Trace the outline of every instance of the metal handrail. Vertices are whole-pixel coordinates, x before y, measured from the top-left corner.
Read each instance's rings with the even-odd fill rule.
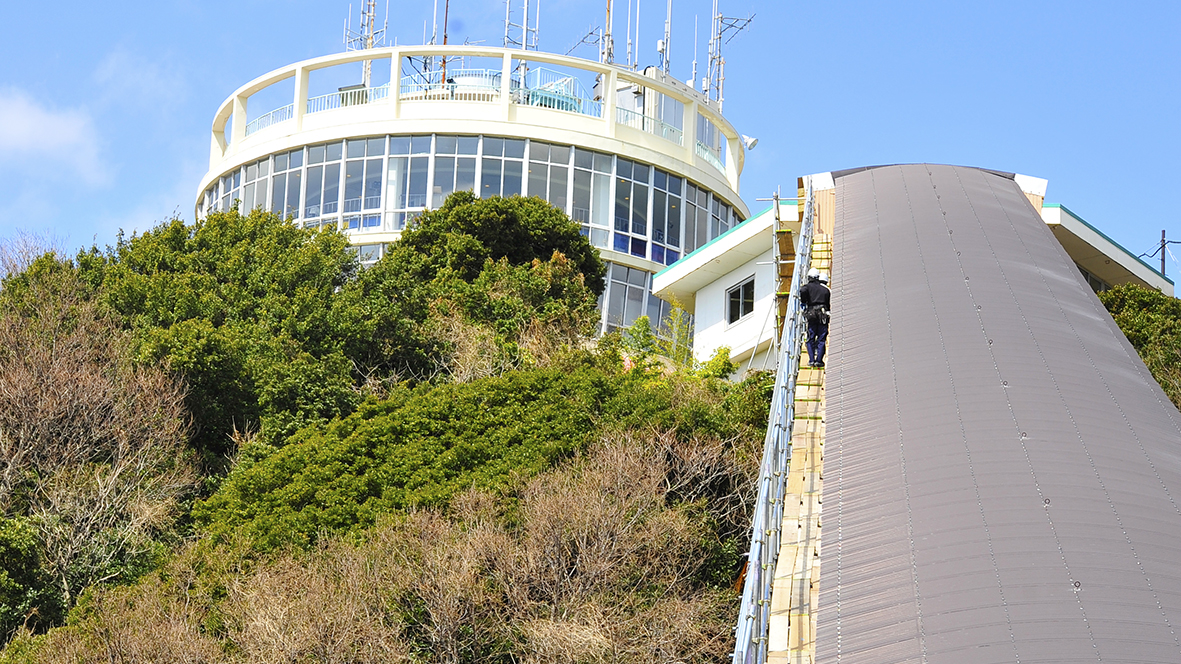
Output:
[[[791,454],[791,439],[794,420],[794,398],[799,368],[804,327],[799,295],[810,262],[814,221],[814,200],[811,179],[806,177],[805,209],[784,328],[781,334],[780,353],[758,484],[759,489],[751,529],[751,540],[738,622],[735,629],[736,644],[732,659],[733,664],[762,664],[766,662],[768,651],[768,634],[772,590],[780,544],[786,482]]]
[[[389,83],[381,86],[369,88],[359,88],[348,90],[342,90],[334,93],[308,98],[305,112],[309,114],[346,107],[367,104],[382,101],[388,99],[390,88]]]
[[[696,154],[712,165],[724,174],[725,172],[725,167],[717,155],[710,148],[700,141],[696,141]]]
[[[264,115],[248,123],[245,128],[245,135],[249,136],[257,131],[267,127],[294,118],[294,104],[288,104]]]
[[[683,145],[683,131],[659,119],[631,110],[617,107],[617,123],[652,134],[679,145]]]

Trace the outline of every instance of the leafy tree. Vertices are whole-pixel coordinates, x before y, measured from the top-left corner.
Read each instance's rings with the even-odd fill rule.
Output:
[[[1181,408],[1181,300],[1164,295],[1158,291],[1133,284],[1124,284],[1101,293],[1099,297],[1120,328],[1172,402]]]
[[[194,516],[201,526],[219,537],[245,531],[264,549],[290,543],[304,545],[315,541],[320,532],[343,532],[373,524],[378,514],[408,507],[444,504],[456,492],[471,487],[502,488],[515,473],[533,474],[585,445],[593,434],[594,405],[616,386],[600,374],[583,372],[571,376],[555,371],[512,373],[467,384],[445,384],[395,392],[389,400],[367,403],[352,415],[323,428],[308,428],[296,434],[282,450],[246,449],[243,460],[212,497],[195,507]]]
[[[561,253],[573,266],[575,272],[584,276],[586,285],[596,297],[604,291],[606,269],[597,252],[580,233],[578,226],[559,210],[537,197],[523,197],[477,199],[471,191],[451,193],[440,209],[423,213],[394,247],[392,265],[423,283],[442,275],[452,275],[466,282],[474,282],[485,267],[487,261],[504,259],[511,265],[530,265],[534,259],[549,259],[555,251]]]
[[[105,252],[92,249],[76,258],[85,279],[94,284],[103,302],[135,333],[137,359],[143,365],[165,365],[185,378],[188,388],[186,403],[193,415],[196,445],[212,462],[229,452],[229,432],[261,425],[269,432],[286,432],[285,420],[317,421],[350,411],[358,399],[340,392],[339,385],[351,385],[351,364],[341,348],[333,296],[351,280],[357,268],[341,233],[303,231],[275,216],[258,209],[246,216],[237,212],[215,213],[189,227],[176,218],[140,235],[121,240]],[[287,364],[324,380],[306,385],[309,390],[321,389],[323,383],[337,386],[331,395],[289,395],[292,375],[279,367]]]

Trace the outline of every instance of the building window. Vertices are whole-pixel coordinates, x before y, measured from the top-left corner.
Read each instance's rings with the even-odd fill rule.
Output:
[[[322,216],[334,215],[338,212],[342,153],[342,143],[338,141],[333,143],[312,146],[308,148],[308,164],[305,186],[304,207],[305,227],[312,227],[324,224],[336,225],[335,218],[316,221]]]
[[[489,137],[485,135],[483,142],[480,197],[485,198],[496,196],[508,197],[522,193],[523,164],[525,148],[525,140],[519,139]]]
[[[569,170],[571,153],[570,146],[552,145],[536,141],[530,141],[527,189],[527,195],[540,197],[556,207],[564,211],[568,209]]]
[[[456,191],[475,190],[476,164],[479,142],[479,136],[436,136],[436,143],[432,192],[432,208],[438,208],[442,206],[447,196]]]
[[[400,230],[427,205],[428,179],[432,136],[392,136],[389,140],[389,158],[387,178],[387,208],[393,211],[390,217],[390,227],[394,230]]]
[[[612,159],[610,155],[574,148],[574,166],[573,199],[571,209],[571,219],[582,226],[582,233],[589,237],[591,244],[596,247],[607,248],[610,243],[610,220]]]
[[[727,291],[727,323],[733,324],[754,311],[754,277],[734,287]]]
[[[646,241],[649,229],[648,216],[650,169],[647,165],[618,158],[615,200],[615,228],[613,249],[621,253],[627,253],[642,258],[648,258],[648,246]]]
[[[1076,266],[1079,270],[1085,282],[1091,287],[1094,292],[1099,293],[1109,290],[1111,286],[1088,271],[1076,263]]]
[[[302,187],[303,147],[287,153],[281,153],[273,156],[273,171],[271,193],[271,211],[285,217],[299,218],[301,210],[300,205],[300,198]]]
[[[680,258],[679,250],[681,239],[681,202],[682,180],[678,177],[657,169],[655,174],[652,215],[653,224],[652,235],[652,260],[668,266]]]

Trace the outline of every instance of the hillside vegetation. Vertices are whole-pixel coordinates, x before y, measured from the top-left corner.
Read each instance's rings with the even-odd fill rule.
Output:
[[[1170,400],[1181,409],[1181,301],[1158,291],[1131,284],[1117,286],[1098,295],[1100,299]]]
[[[735,590],[770,389],[763,374],[736,385],[713,377],[733,370],[723,355],[699,372],[683,357],[670,368],[646,358],[653,344],[639,328],[625,338],[593,339],[605,267],[573,222],[539,199],[478,199],[457,193],[439,210],[424,214],[375,267],[360,269],[343,236],[332,230],[302,230],[268,213],[217,213],[193,226],[174,221],[68,259],[52,252],[14,257],[0,286],[0,620],[9,641],[0,662],[481,662],[716,661],[728,655],[737,599]]]

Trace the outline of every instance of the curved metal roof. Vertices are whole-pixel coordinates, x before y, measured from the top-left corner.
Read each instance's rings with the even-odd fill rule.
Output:
[[[1180,662],[1181,647],[1181,418],[1013,180],[976,168],[919,164],[837,173],[832,319],[827,381],[827,425],[817,662],[866,662]]]

